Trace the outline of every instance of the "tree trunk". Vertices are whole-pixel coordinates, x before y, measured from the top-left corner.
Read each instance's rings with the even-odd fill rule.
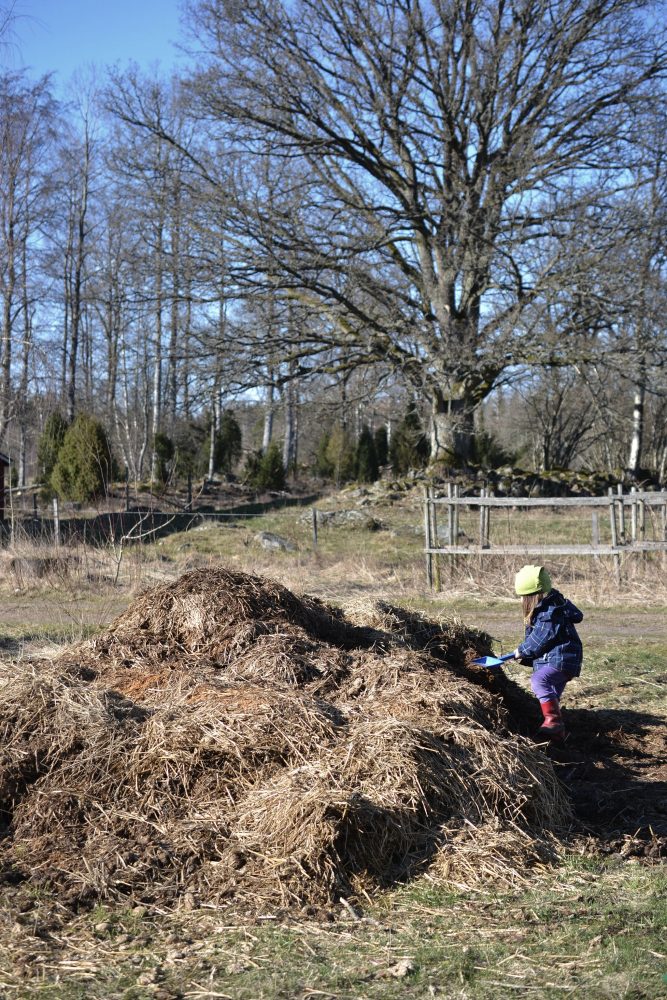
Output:
[[[285,425],[283,455],[283,464],[288,474],[294,471],[297,458],[297,434],[298,402],[295,382],[289,381],[286,386],[284,403],[285,407]]]
[[[645,387],[643,383],[635,387],[632,423],[632,434],[627,469],[628,474],[633,477],[637,476],[641,465],[641,461],[644,426],[644,417]]]
[[[215,472],[215,449],[218,432],[220,427],[221,411],[221,403],[219,387],[216,380],[216,385],[213,393],[211,419],[209,446],[208,480],[212,482]]]
[[[1,355],[0,372],[0,443],[4,440],[10,415],[11,372],[12,352],[12,336],[13,316],[16,279],[16,250],[14,234],[13,204],[10,203],[8,213],[9,223],[7,232],[6,253],[7,257],[6,276],[3,285],[3,303]]]
[[[187,422],[191,417],[191,403],[190,386],[191,370],[191,347],[192,317],[192,280],[190,271],[189,254],[186,255],[185,290],[185,310],[183,336],[182,383],[183,387],[183,402],[182,411],[183,417]]]
[[[468,463],[472,459],[474,438],[474,409],[477,401],[465,396],[458,398],[448,398],[443,394],[438,393],[431,399],[431,420],[430,433],[431,451],[430,462],[453,467]]]
[[[274,395],[273,372],[270,372],[271,380],[267,387],[267,397],[262,444],[262,451],[265,453],[271,443],[273,433],[274,411]]]
[[[67,394],[67,417],[69,422],[73,421],[76,408],[76,383],[79,343],[82,325],[82,291],[85,260],[86,224],[90,162],[90,140],[87,127],[84,142],[84,161],[82,167],[80,198],[76,204],[76,218],[74,223],[76,232],[76,246],[74,250],[74,269],[72,277],[71,320],[69,364]]]
[[[159,216],[157,231],[156,269],[155,278],[155,309],[154,320],[155,324],[154,357],[153,362],[154,366],[151,408],[151,478],[154,482],[158,480],[158,458],[155,447],[155,437],[161,431],[162,408],[162,378],[163,298],[163,267],[164,233],[162,214]]]
[[[180,198],[178,188],[175,193],[173,211],[171,221],[171,304],[170,331],[166,378],[168,425],[172,433],[176,421],[178,394],[178,370],[177,351],[179,339],[180,325],[180,235],[181,223]]]
[[[23,342],[21,354],[21,374],[18,389],[18,412],[20,439],[18,471],[18,486],[22,488],[26,486],[27,452],[28,398],[30,356],[32,347],[32,319],[30,298],[28,286],[28,240],[25,236],[22,241],[21,253],[22,263],[22,300],[23,322]]]

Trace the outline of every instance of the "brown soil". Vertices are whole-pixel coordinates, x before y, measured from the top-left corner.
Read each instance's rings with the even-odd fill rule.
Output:
[[[667,858],[667,729],[664,715],[628,709],[597,709],[572,707],[563,711],[567,732],[565,744],[547,746],[547,751],[574,807],[574,821],[569,840],[574,848],[589,853],[617,853],[622,857]],[[536,731],[541,720],[535,698],[511,683],[506,693],[512,719],[519,732],[529,734]],[[667,674],[663,680],[667,689]]]
[[[617,853],[622,857],[667,858],[667,737],[664,717],[628,710],[604,710],[572,709],[567,715],[570,736],[564,748],[552,751],[552,759],[573,801],[578,822],[575,843],[586,850],[605,853]]]

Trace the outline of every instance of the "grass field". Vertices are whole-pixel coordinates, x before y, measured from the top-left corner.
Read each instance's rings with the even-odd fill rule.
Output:
[[[122,998],[231,997],[240,1000],[307,997],[364,998],[438,997],[485,998],[520,996],[615,998],[655,998],[666,994],[667,878],[657,866],[648,868],[613,857],[601,859],[570,856],[557,872],[545,871],[519,888],[477,893],[436,891],[425,879],[385,895],[367,907],[359,920],[342,910],[331,922],[268,920],[245,923],[225,913],[190,912],[173,916],[100,908],[59,931],[60,949],[45,946],[39,923],[30,912],[20,914],[13,933],[21,933],[7,959],[15,969],[22,959],[25,979],[3,977],[7,994],[63,998]]]
[[[194,908],[187,898],[175,914],[144,906],[101,906],[76,916],[44,893],[22,893],[6,882],[0,907],[0,997],[103,998],[130,1000],[223,997],[245,1000],[269,998],[475,998],[518,997],[667,998],[667,872],[662,854],[648,850],[651,830],[644,831],[641,852],[630,828],[634,801],[667,825],[667,769],[657,743],[667,715],[667,633],[664,589],[658,560],[627,568],[623,590],[616,592],[610,568],[561,559],[551,567],[556,583],[583,606],[586,659],[583,676],[568,687],[565,703],[572,725],[572,767],[561,768],[575,796],[590,793],[591,770],[599,769],[601,793],[593,805],[604,813],[608,839],[575,833],[563,844],[561,864],[531,870],[473,891],[469,886],[437,888],[425,873],[410,884],[393,888],[353,909],[345,902],[327,914],[295,920],[273,912],[258,921],[226,909]],[[506,561],[460,564],[444,595],[425,591],[419,507],[405,500],[364,508],[386,526],[380,530],[323,528],[314,551],[308,511],[282,511],[235,527],[211,525],[124,552],[117,586],[118,553],[95,554],[95,574],[81,569],[91,561],[80,559],[54,579],[25,581],[19,590],[5,573],[0,648],[5,660],[48,654],[103,627],[143,587],[177,577],[184,569],[220,563],[276,578],[291,588],[344,604],[382,597],[428,613],[445,611],[493,635],[499,649],[511,649],[521,635],[520,615],[510,587],[514,565]],[[555,532],[576,542],[583,527],[560,517],[541,521],[532,515],[522,521],[523,541]],[[266,551],[256,539],[259,531],[275,532],[297,544],[294,552]],[[340,494],[321,509],[352,507],[350,494]],[[528,673],[516,667],[511,676],[527,689]],[[654,828],[655,844],[667,831]],[[586,768],[586,785],[576,779]]]

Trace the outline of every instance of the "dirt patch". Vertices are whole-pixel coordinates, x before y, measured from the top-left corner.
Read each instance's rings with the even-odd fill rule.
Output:
[[[667,738],[664,718],[649,713],[624,710],[602,710],[572,709],[566,715],[571,735],[569,743],[563,750],[551,752],[558,772],[572,800],[578,823],[574,841],[577,847],[589,853],[613,853],[622,857],[667,858]]]

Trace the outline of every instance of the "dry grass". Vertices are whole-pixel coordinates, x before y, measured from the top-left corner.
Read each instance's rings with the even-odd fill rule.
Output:
[[[435,623],[384,604],[370,614],[347,616],[310,597],[299,597],[272,581],[219,569],[193,572],[144,594],[101,635],[68,650],[53,662],[6,667],[0,687],[0,804],[9,824],[1,859],[18,877],[55,887],[72,906],[105,898],[132,897],[172,908],[186,898],[204,903],[229,901],[256,910],[321,906],[429,869],[437,880],[471,880],[544,860],[550,836],[568,819],[568,807],[548,759],[533,745],[507,731],[507,713],[486,674],[467,665],[472,656],[488,649],[488,638],[453,621]],[[476,845],[505,843],[497,863],[475,864],[465,830],[477,829]]]

